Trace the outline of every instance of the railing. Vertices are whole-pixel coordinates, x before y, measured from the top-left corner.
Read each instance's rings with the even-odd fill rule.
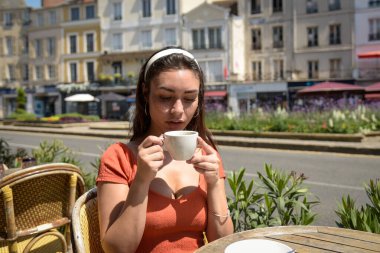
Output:
[[[373,34],[369,34],[369,41],[380,40],[380,33],[371,33]]]
[[[283,48],[284,44],[283,41],[274,41],[273,44],[273,48]]]

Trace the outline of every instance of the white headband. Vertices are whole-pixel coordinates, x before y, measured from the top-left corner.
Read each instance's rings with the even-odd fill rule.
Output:
[[[172,48],[157,52],[148,62],[146,65],[144,76],[144,81],[146,78],[146,76],[149,69],[154,62],[159,59],[166,56],[173,54],[181,54],[193,60],[194,60],[198,67],[199,69],[199,65],[198,63],[192,54],[182,49]]]

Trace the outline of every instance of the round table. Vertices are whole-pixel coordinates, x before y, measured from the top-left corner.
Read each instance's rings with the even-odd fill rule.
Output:
[[[249,230],[232,234],[209,243],[200,248],[194,252],[201,253],[213,253],[224,252],[226,247],[232,243],[242,240],[254,238],[257,239],[266,239],[276,241],[287,245],[293,249],[298,253],[329,252],[380,252],[380,234],[377,234],[354,230],[334,227],[316,226],[279,226],[277,227],[271,227]]]

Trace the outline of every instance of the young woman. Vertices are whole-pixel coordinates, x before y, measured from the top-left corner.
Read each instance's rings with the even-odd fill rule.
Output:
[[[204,125],[204,79],[203,74],[195,58],[188,52],[179,48],[166,48],[155,53],[142,67],[137,85],[135,117],[133,123],[133,133],[129,143],[117,143],[110,146],[102,156],[97,182],[100,236],[104,251],[108,253],[147,252],[192,252],[203,245],[204,233],[209,242],[232,233],[233,227],[228,210],[224,185],[225,176],[221,160],[211,135]],[[168,130],[196,130],[199,134],[198,141],[199,151],[188,161],[174,161],[164,149],[162,134]]]

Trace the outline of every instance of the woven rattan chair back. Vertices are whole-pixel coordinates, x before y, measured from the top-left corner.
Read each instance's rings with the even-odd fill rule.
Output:
[[[70,227],[72,210],[76,199],[84,193],[84,182],[82,174],[79,168],[73,165],[64,163],[50,163],[19,170],[5,177],[0,180],[0,253],[7,252],[15,253],[40,252],[62,252],[71,251],[71,236]]]
[[[75,248],[77,253],[104,253],[100,241],[100,234],[98,217],[97,196],[97,191],[96,187],[90,190],[81,196],[75,203],[72,216],[72,223],[74,239]]]

